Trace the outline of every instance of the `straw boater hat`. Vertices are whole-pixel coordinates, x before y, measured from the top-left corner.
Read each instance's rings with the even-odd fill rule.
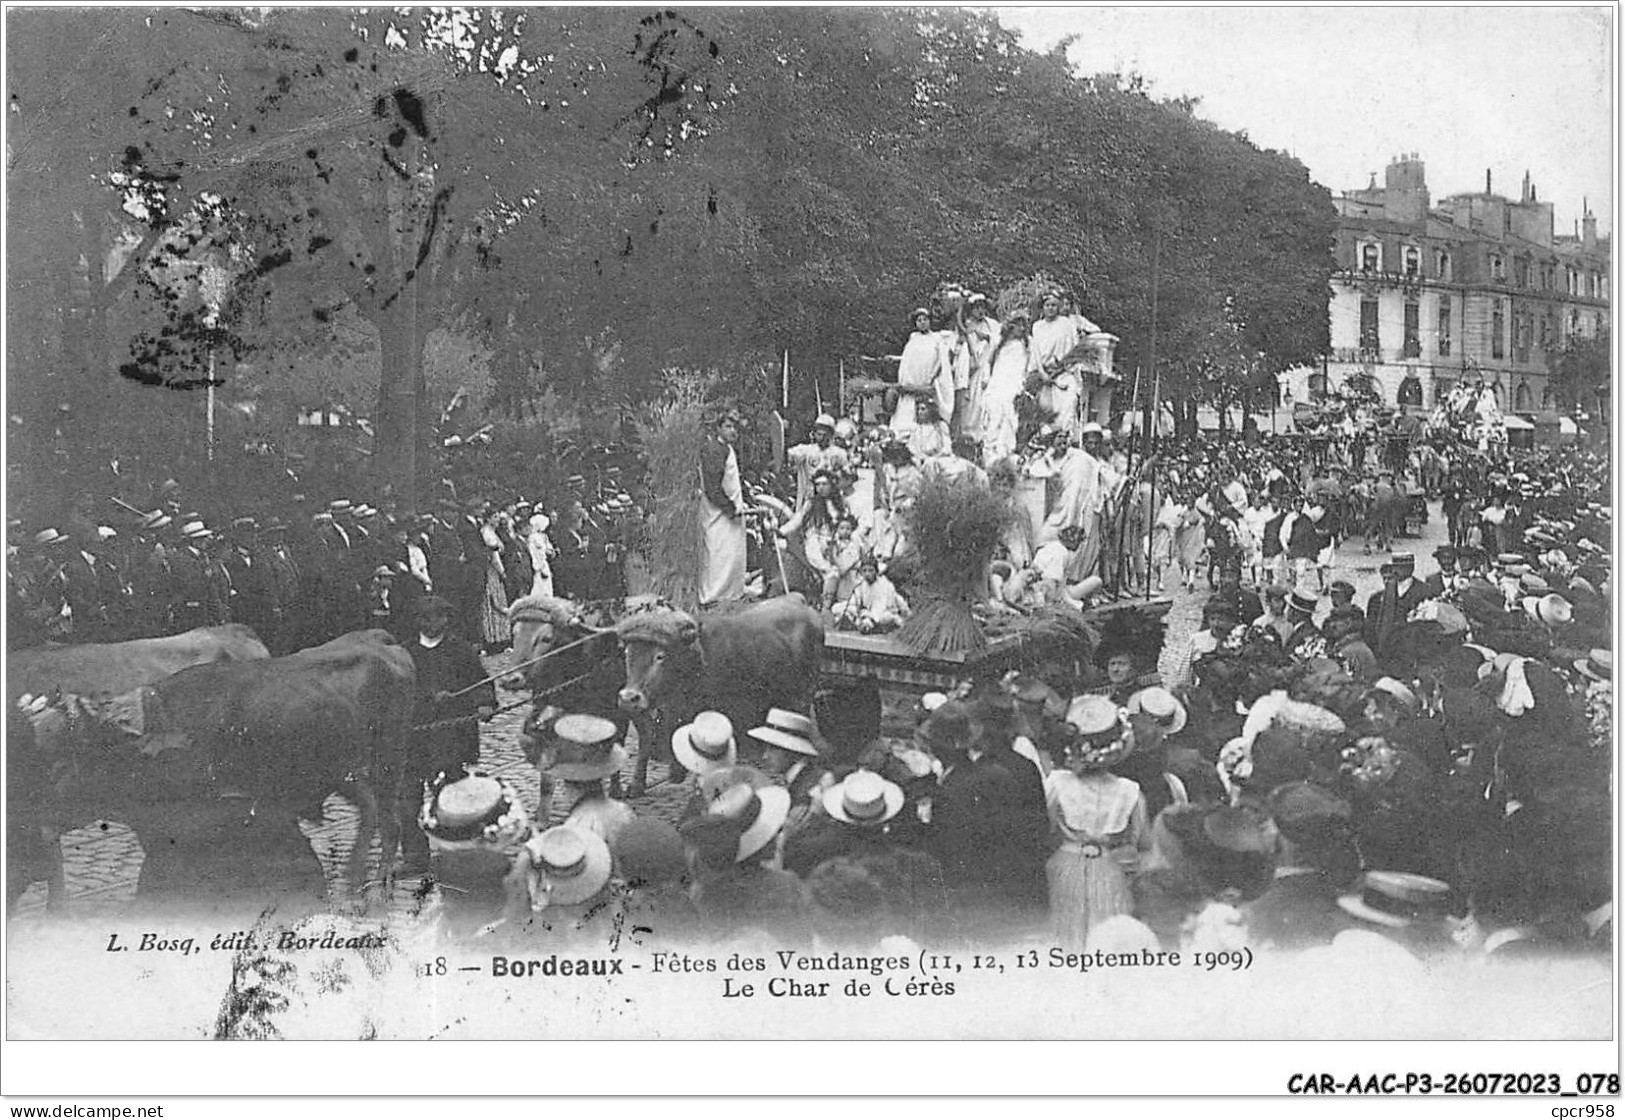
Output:
[[[1175,735],[1187,725],[1188,713],[1184,705],[1167,689],[1159,687],[1150,687],[1138,691],[1129,697],[1125,708],[1129,715],[1142,714],[1151,718],[1160,726],[1165,735]]]
[[[813,722],[809,717],[780,708],[771,708],[767,714],[765,726],[753,729],[748,733],[753,739],[794,753],[816,757],[819,752],[810,737],[813,732]]]
[[[161,509],[151,511],[142,515],[139,522],[139,527],[144,530],[152,530],[164,527],[173,522],[172,518]]]
[[[824,807],[832,818],[846,823],[864,826],[874,826],[884,823],[897,815],[904,803],[905,796],[901,787],[872,771],[859,769],[848,775],[840,784],[825,791],[823,795]]]
[[[672,735],[672,749],[677,761],[690,771],[701,773],[722,766],[732,766],[738,758],[732,723],[719,712],[700,712],[691,723],[678,728]]]
[[[746,785],[753,789],[759,789],[774,785],[773,781],[761,770],[751,766],[740,765],[714,769],[703,774],[699,780],[703,801],[708,804],[732,787],[738,785]]]
[[[1368,871],[1361,877],[1359,890],[1339,897],[1338,904],[1344,911],[1360,919],[1393,928],[1407,927],[1418,921],[1441,920],[1449,913],[1451,885],[1439,880],[1408,872]]]
[[[419,816],[419,825],[426,835],[432,851],[454,851],[496,847],[516,848],[531,835],[531,824],[523,802],[515,789],[503,781],[487,776],[471,776],[453,780],[442,780],[427,792]]]
[[[200,539],[212,537],[214,533],[200,520],[187,521],[182,527],[181,532],[183,537],[190,539]]]
[[[1573,619],[1572,605],[1565,599],[1555,593],[1539,597],[1530,596],[1522,598],[1522,605],[1525,612],[1530,618],[1552,625],[1561,625],[1570,623]]]
[[[835,421],[833,417],[826,413],[821,413],[815,419],[813,425],[814,428],[822,427],[830,429],[832,433],[835,426]]]
[[[553,762],[546,770],[553,777],[566,781],[590,781],[604,778],[621,770],[627,760],[625,749],[619,743],[616,725],[608,719],[587,714],[565,714],[554,721],[548,732],[548,749]]]
[[[771,786],[756,789],[747,784],[736,784],[721,792],[710,804],[706,815],[730,820],[744,829],[739,839],[734,862],[742,862],[763,849],[775,837],[786,821],[790,807],[790,792],[783,787]]]
[[[1604,649],[1592,649],[1587,657],[1579,659],[1573,663],[1577,671],[1594,681],[1609,683],[1612,679],[1612,652]]]
[[[1096,694],[1074,697],[1070,704],[1065,719],[1077,731],[1077,741],[1065,747],[1068,759],[1079,759],[1091,770],[1106,769],[1127,757],[1133,751],[1134,741],[1122,712],[1107,698]]]
[[[609,880],[612,862],[610,851],[605,841],[594,831],[566,824],[549,829],[531,838],[524,846],[532,861],[529,875],[532,910],[541,910],[550,905],[574,905],[590,899],[601,891]]]
[[[1288,611],[1298,613],[1310,618],[1315,612],[1318,606],[1319,598],[1318,594],[1310,589],[1300,587],[1294,589],[1290,595],[1287,602]]]
[[[34,540],[36,544],[49,545],[61,543],[72,539],[53,527],[43,530],[35,535]]]

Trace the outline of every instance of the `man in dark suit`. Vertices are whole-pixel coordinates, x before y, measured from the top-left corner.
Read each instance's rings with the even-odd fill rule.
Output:
[[[989,751],[984,729],[964,705],[952,701],[934,712],[922,729],[946,768],[931,805],[930,846],[941,864],[962,933],[973,933],[991,921],[1003,928],[1018,927],[1042,914],[1047,901],[1044,865],[1048,818],[1039,777],[1036,800],[1032,793],[1036,767],[1010,750]]]
[[[1408,553],[1393,553],[1380,570],[1384,587],[1369,597],[1366,606],[1365,641],[1380,660],[1388,655],[1385,646],[1394,630],[1406,621],[1411,611],[1431,596],[1428,587],[1414,578],[1414,556]]]
[[[453,608],[442,597],[428,596],[417,602],[418,637],[406,646],[416,670],[417,696],[413,716],[414,727],[455,719],[450,725],[411,732],[408,749],[408,762],[397,806],[397,818],[401,826],[404,859],[409,873],[428,868],[428,841],[416,822],[425,783],[431,783],[443,772],[455,779],[461,776],[461,768],[479,761],[480,741],[478,722],[490,719],[495,709],[495,690],[472,644],[449,632]]]

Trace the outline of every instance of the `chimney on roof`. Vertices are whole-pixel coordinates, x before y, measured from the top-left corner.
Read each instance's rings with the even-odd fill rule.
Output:
[[[1529,171],[1527,169],[1523,178],[1521,189],[1520,201],[1526,203],[1532,201],[1532,185]]]
[[[1486,196],[1492,195],[1492,186],[1491,169],[1486,168],[1485,192]]]
[[[1597,222],[1596,218],[1589,209],[1588,200],[1584,205],[1584,213],[1581,220],[1582,240],[1582,248],[1588,252],[1596,250],[1598,242],[1597,233]]]

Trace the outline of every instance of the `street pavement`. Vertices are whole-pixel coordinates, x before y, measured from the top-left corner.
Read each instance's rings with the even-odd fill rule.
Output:
[[[64,834],[62,843],[68,899],[67,915],[77,919],[116,917],[132,902],[143,855],[132,831],[120,823],[104,821]],[[523,757],[519,734],[529,707],[524,705],[496,717],[482,728],[481,770],[512,782],[535,814],[540,789],[539,774]],[[1193,593],[1178,587],[1176,574],[1167,576],[1173,604],[1167,616],[1167,634],[1159,670],[1166,681],[1182,681],[1188,678],[1191,636],[1197,631],[1208,592],[1204,576]],[[328,874],[330,898],[343,898],[342,860],[356,829],[357,811],[346,801],[334,795],[325,802],[326,821],[301,825]],[[1359,604],[1381,585],[1377,569],[1383,557],[1364,553],[1359,538],[1338,549],[1326,583],[1343,578],[1354,584]],[[666,781],[667,767],[656,761],[650,764],[650,790],[633,805],[640,814],[675,822],[687,798],[683,786]],[[1421,538],[1397,542],[1398,548],[1415,552],[1420,571],[1431,571],[1431,551],[1445,541],[1445,524],[1435,502]],[[11,917],[19,927],[45,921],[45,884],[36,882],[20,899]],[[398,885],[394,904],[404,910],[412,905],[412,884]],[[494,673],[512,660],[510,654],[485,660]],[[499,708],[523,698],[499,687]],[[629,763],[622,780],[629,783],[634,751],[629,743]],[[548,817],[562,816],[564,806],[554,806]]]

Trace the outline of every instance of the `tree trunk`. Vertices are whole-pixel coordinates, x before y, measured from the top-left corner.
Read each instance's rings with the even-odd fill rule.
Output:
[[[416,511],[419,390],[423,380],[422,353],[417,326],[417,286],[415,278],[404,283],[398,298],[374,319],[379,335],[381,364],[374,447],[375,483],[388,489],[405,510]]]

